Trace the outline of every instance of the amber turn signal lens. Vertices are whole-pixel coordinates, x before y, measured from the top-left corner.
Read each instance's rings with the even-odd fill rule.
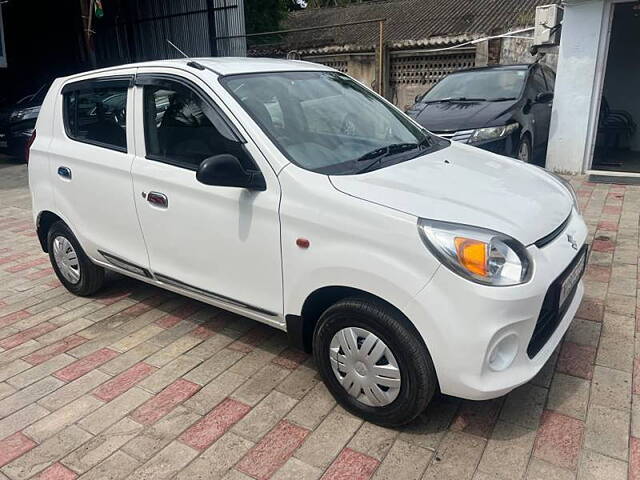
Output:
[[[484,277],[487,276],[487,244],[483,242],[462,237],[455,237],[455,246],[459,261],[466,269],[473,273]]]

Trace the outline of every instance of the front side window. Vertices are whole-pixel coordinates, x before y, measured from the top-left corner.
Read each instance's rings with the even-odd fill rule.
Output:
[[[190,169],[196,170],[202,161],[215,155],[226,154],[235,155],[243,164],[248,161],[240,143],[235,139],[222,119],[205,100],[190,88],[180,83],[169,80],[163,80],[150,85],[144,85],[144,113],[145,137],[147,158]]]
[[[521,94],[526,78],[527,70],[523,69],[488,69],[463,71],[450,74],[433,87],[423,98],[422,102],[436,102],[458,100],[493,101],[517,99]]]
[[[531,86],[535,94],[548,91],[546,82],[541,69],[536,67],[531,78]]]
[[[417,126],[401,113],[381,100],[373,93],[345,75],[335,72],[319,72],[285,72],[233,75],[221,78],[221,83],[252,117],[286,157],[298,166],[315,172],[327,174],[357,174],[415,158],[427,152],[448,145]]]
[[[72,89],[64,91],[64,121],[67,134],[71,139],[125,152],[127,151],[126,132],[126,122],[127,86],[101,86],[98,82],[93,85],[89,83],[81,86],[77,89]]]

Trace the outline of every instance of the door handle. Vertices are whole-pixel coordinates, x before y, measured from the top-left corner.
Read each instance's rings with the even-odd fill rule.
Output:
[[[63,178],[69,180],[73,179],[72,178],[72,173],[70,168],[62,166],[60,166],[57,171],[58,175]]]
[[[164,209],[168,208],[168,199],[166,195],[162,193],[152,191],[148,193],[142,192],[142,196],[152,205]]]

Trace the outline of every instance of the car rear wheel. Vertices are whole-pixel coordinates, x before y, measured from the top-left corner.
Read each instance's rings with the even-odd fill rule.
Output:
[[[399,312],[383,302],[362,297],[345,299],[335,304],[323,313],[315,329],[313,343],[314,358],[327,387],[345,409],[373,423],[391,427],[406,424],[424,411],[433,396],[437,386],[436,374],[429,354],[419,335]]]
[[[521,140],[519,144],[517,149],[516,158],[526,163],[530,163],[532,160],[532,148],[531,141],[526,134]]]
[[[78,241],[66,224],[60,220],[52,225],[48,232],[47,241],[49,255],[52,266],[59,280],[71,293],[81,296],[89,296],[96,292],[102,287],[104,280],[104,269],[92,263],[83,250]]]

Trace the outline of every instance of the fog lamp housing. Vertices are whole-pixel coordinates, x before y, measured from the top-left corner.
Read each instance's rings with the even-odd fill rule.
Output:
[[[487,363],[490,369],[497,372],[502,371],[510,367],[514,360],[518,352],[518,337],[515,333],[511,333],[500,339],[493,347],[488,357]]]

